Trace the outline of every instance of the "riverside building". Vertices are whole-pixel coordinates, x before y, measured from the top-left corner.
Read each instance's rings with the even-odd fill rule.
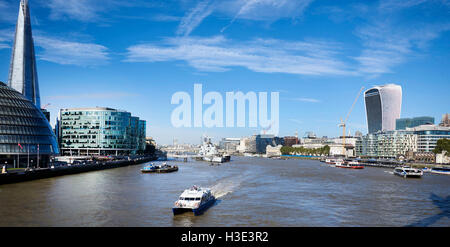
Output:
[[[436,122],[435,121],[434,117],[430,117],[424,116],[423,117],[407,118],[401,118],[396,120],[396,130],[404,130],[407,128],[411,128],[416,127],[422,125],[432,125]]]
[[[450,127],[441,126],[433,125],[422,125],[412,128],[407,128],[408,131],[412,131],[418,136],[417,143],[418,148],[418,152],[424,153],[431,152],[435,149],[438,139],[450,139]]]
[[[405,156],[409,152],[417,152],[418,148],[417,144],[418,136],[414,131],[389,131],[381,132],[381,131],[376,133],[368,134],[367,135],[357,139],[356,144],[356,156],[368,157],[375,158],[382,158],[389,159],[396,158],[401,155]]]
[[[43,114],[36,106],[33,102],[17,91],[0,82],[0,166],[6,165],[8,167],[22,168],[31,167],[47,167],[48,163],[52,155],[57,155],[59,152],[55,136],[47,120]]]
[[[95,108],[83,108],[61,109],[59,113],[58,126],[58,138],[60,145],[62,155],[120,155],[139,154],[145,152],[146,142],[146,121],[133,116],[129,112],[108,108],[97,107]]]

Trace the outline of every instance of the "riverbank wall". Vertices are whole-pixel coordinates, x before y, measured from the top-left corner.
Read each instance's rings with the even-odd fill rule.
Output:
[[[128,160],[107,161],[88,164],[82,164],[67,166],[63,166],[52,168],[46,168],[36,169],[28,171],[10,172],[6,174],[0,174],[0,185],[5,184],[16,183],[34,180],[74,174],[82,173],[86,172],[95,171],[110,169],[145,163],[151,161],[157,160],[157,157],[141,157]]]

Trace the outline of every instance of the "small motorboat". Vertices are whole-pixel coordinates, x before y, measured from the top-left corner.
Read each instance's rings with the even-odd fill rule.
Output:
[[[180,214],[186,212],[193,212],[196,216],[201,214],[208,208],[213,205],[216,199],[209,188],[204,188],[198,187],[194,185],[194,186],[186,190],[181,194],[179,198],[175,203],[172,209],[174,215]]]
[[[401,167],[397,167],[395,168],[393,173],[398,176],[400,176],[406,178],[419,178],[423,176],[423,171],[419,169],[412,168],[408,166],[403,166]]]
[[[178,171],[178,166],[174,166],[168,165],[165,163],[162,164],[164,165],[155,165],[151,163],[152,164],[150,164],[146,166],[142,169],[141,170],[142,173],[166,173]]]

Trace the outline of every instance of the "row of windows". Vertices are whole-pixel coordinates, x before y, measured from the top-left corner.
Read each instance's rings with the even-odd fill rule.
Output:
[[[22,126],[2,125],[0,125],[0,133],[3,134],[7,134],[12,135],[10,134],[17,135],[47,135],[48,133],[48,128],[46,127],[38,127]]]
[[[30,109],[34,109],[34,108],[29,102],[22,100],[12,99],[0,98],[0,106],[12,107]]]
[[[15,91],[12,90],[8,87],[2,86],[0,86],[0,97],[3,98],[15,100],[23,100],[23,99],[20,94]]]
[[[21,146],[23,144],[33,144],[37,143],[46,144],[53,144],[54,142],[53,138],[50,136],[33,136],[13,135],[0,135],[0,144],[13,144],[18,145],[20,142]]]
[[[0,107],[0,115],[10,116],[25,117],[32,117],[30,118],[36,117],[40,117],[34,109],[27,109],[11,107]]]
[[[35,144],[30,145],[22,144],[21,143],[22,147],[21,149],[16,143],[16,145],[10,144],[0,144],[0,153],[8,153],[33,154],[37,154],[38,152],[38,146]],[[39,144],[39,154],[49,154],[53,153],[53,149],[51,145]]]
[[[20,117],[4,116],[0,116],[0,125],[4,125],[23,126],[31,126],[44,127],[48,127],[47,123],[42,120],[42,118],[24,118]]]

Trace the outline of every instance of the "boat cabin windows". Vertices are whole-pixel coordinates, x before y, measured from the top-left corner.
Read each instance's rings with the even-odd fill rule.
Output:
[[[180,197],[180,200],[193,201],[199,201],[202,199],[200,198],[186,198]]]

